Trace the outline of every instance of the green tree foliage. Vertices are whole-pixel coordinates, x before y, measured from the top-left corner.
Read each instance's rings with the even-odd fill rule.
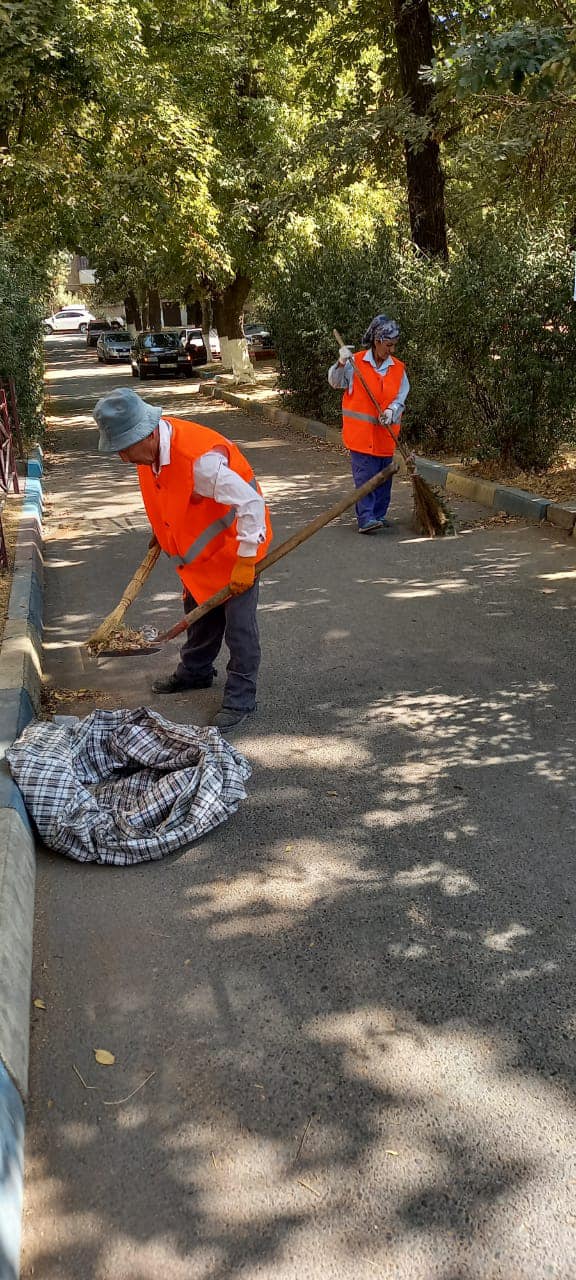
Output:
[[[3,234],[0,238],[0,380],[14,377],[23,432],[27,440],[37,439],[42,431],[42,393],[43,349],[42,334],[43,300],[49,284],[45,274],[35,261],[23,255],[19,249]]]
[[[542,100],[559,88],[574,89],[576,82],[576,26],[550,27],[526,19],[502,31],[482,34],[457,46],[441,60],[435,62],[431,74],[423,78],[439,85],[447,85],[463,98],[471,94],[496,93],[509,90],[517,94],[524,92],[531,99]]]
[[[465,236],[479,209],[521,207],[542,223],[563,215],[568,226],[576,213],[576,173],[572,160],[576,145],[576,115],[573,108],[576,85],[576,27],[570,5],[532,0],[524,9],[521,21],[513,3],[499,6],[498,22],[483,23],[480,12],[467,14],[459,29],[452,32],[452,42],[422,75],[436,87],[439,109],[447,121],[445,153],[450,195],[452,224]]]
[[[564,0],[502,0],[497,12],[467,0],[447,13],[422,0],[413,6],[397,0],[377,9],[366,0],[320,0],[180,0],[26,0],[0,1],[0,211],[12,244],[42,263],[62,249],[88,252],[104,291],[144,305],[151,297],[212,298],[222,334],[240,335],[240,318],[249,288],[271,295],[275,326],[281,343],[284,385],[292,398],[319,415],[335,408],[324,378],[335,322],[357,339],[370,311],[392,306],[404,327],[412,372],[411,431],[420,440],[520,453],[536,465],[553,448],[556,429],[571,430],[566,352],[571,337],[569,228],[576,213],[574,78],[574,23]],[[499,400],[498,365],[505,355],[512,412],[507,417]],[[517,241],[510,229],[518,212],[529,215],[528,231]],[[443,197],[448,226],[449,266],[443,263]]]
[[[405,426],[409,438],[424,448],[457,449],[466,456],[497,457],[529,470],[547,466],[562,440],[574,436],[576,393],[576,321],[570,301],[571,267],[566,236],[560,228],[540,233],[524,221],[521,226],[490,220],[466,246],[455,246],[449,265],[433,263],[394,243],[388,232],[352,244],[339,235],[327,236],[319,247],[299,245],[297,254],[285,263],[274,285],[270,317],[280,350],[281,383],[294,410],[337,423],[340,413],[339,395],[327,386],[327,369],[337,356],[332,331],[334,326],[357,348],[371,316],[382,311],[397,316],[402,326],[400,357],[405,360],[412,386]]]

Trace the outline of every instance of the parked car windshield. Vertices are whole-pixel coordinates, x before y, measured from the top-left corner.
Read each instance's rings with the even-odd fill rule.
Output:
[[[178,345],[178,341],[175,335],[162,332],[146,335],[143,339],[143,346],[149,348],[154,347],[161,348],[172,349]]]
[[[130,341],[130,336],[128,332],[122,331],[117,331],[110,334],[107,339],[108,341],[115,342],[119,340],[122,341]]]

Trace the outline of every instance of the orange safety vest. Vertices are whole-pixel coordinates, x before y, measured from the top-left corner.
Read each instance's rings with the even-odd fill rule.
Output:
[[[397,448],[394,440],[387,428],[379,425],[377,412],[371,399],[358,378],[354,375],[351,391],[344,391],[342,404],[343,426],[343,442],[348,449],[382,457],[392,456]],[[398,396],[405,370],[404,363],[391,356],[392,365],[381,375],[371,363],[363,361],[367,351],[363,350],[353,356],[353,364],[360,369],[363,377],[384,412]],[[395,434],[400,434],[400,424],[394,424]]]
[[[150,466],[137,466],[139,482],[148,518],[161,547],[173,561],[184,586],[200,604],[229,583],[232,569],[238,553],[236,508],[194,493],[194,464],[203,455],[216,447],[226,452],[229,467],[260,494],[261,489],[248,462],[236,445],[215,431],[194,422],[173,417],[165,417],[172,429],[169,465],[163,467],[157,476]],[[272,530],[269,513],[266,506],[266,539],[257,549],[257,560],[262,559],[272,538]]]

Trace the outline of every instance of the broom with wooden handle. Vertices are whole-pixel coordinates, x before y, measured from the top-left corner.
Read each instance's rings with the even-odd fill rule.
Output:
[[[109,637],[112,633],[118,629],[128,609],[140,591],[155,565],[160,555],[161,549],[158,543],[154,542],[126,587],[119,602],[85,643],[85,648],[100,647]]]
[[[412,486],[414,507],[414,523],[418,530],[430,537],[443,536],[453,528],[453,522],[450,513],[441,499],[434,492],[428,483],[417,472],[411,453],[403,443],[399,441],[398,436],[390,424],[384,424],[389,432],[404,460]],[[382,415],[382,408],[355,362],[347,361],[353,364],[354,372],[374,406],[380,419]],[[339,347],[347,345],[338,331],[334,328],[333,333]]]
[[[325,512],[321,514],[303,528],[280,544],[257,564],[255,572],[258,576],[317,533],[321,529],[344,513],[365,496],[384,483],[399,470],[398,466],[392,463],[375,475],[361,487],[350,492]],[[203,603],[188,613],[172,628],[156,637],[153,644],[122,650],[99,650],[99,656],[129,657],[138,654],[150,654],[158,651],[158,647],[174,639],[190,626],[215,608],[225,603],[233,594],[227,585]],[[96,637],[119,610],[136,579],[135,574],[117,607],[108,617],[95,634]],[[94,636],[87,643],[89,648],[94,642]],[[142,571],[150,553],[138,571]],[[113,626],[106,631],[105,640],[110,633]],[[141,585],[148,574],[141,576]],[[131,599],[138,593],[134,590]]]

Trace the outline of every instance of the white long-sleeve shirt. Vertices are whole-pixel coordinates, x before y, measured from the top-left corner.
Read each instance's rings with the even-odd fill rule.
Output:
[[[259,545],[266,540],[265,504],[262,496],[229,467],[226,452],[219,448],[213,448],[196,460],[193,471],[194,479],[194,492],[203,497],[208,497],[219,503],[237,508],[238,556],[255,557]],[[169,423],[160,418],[159,429],[159,456],[158,467],[153,469],[157,475],[164,466],[170,465],[172,431]]]

